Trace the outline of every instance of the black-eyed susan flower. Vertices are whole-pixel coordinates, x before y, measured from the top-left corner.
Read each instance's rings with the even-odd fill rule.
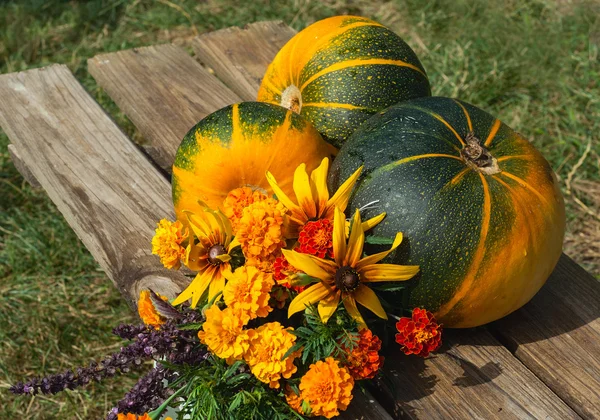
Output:
[[[208,288],[208,295],[209,301],[222,291],[225,285],[225,280],[224,272],[231,271],[230,252],[239,244],[233,237],[231,223],[223,213],[204,207],[204,211],[197,213],[187,213],[189,225],[198,242],[191,238],[185,254],[184,263],[187,267],[198,273],[194,279],[186,289],[173,301],[173,305],[181,304],[191,298],[191,305],[194,309],[203,294]]]
[[[288,311],[288,317],[305,309],[306,305],[318,304],[318,310],[323,323],[327,321],[335,311],[341,299],[348,313],[361,325],[366,325],[357,307],[356,301],[381,318],[388,318],[376,294],[367,284],[377,282],[404,281],[413,277],[419,270],[419,266],[405,266],[393,264],[376,264],[399,246],[402,240],[402,233],[397,233],[390,250],[371,255],[363,258],[364,234],[365,226],[362,222],[359,211],[355,213],[349,238],[346,242],[344,213],[336,207],[334,217],[333,244],[335,261],[327,260],[293,251],[283,250],[284,256],[293,267],[320,281],[299,294],[290,304]]]
[[[333,219],[335,207],[344,211],[347,206],[351,192],[362,170],[362,166],[353,173],[339,188],[331,198],[327,186],[327,176],[329,165],[329,158],[324,158],[319,167],[308,175],[305,164],[300,164],[294,172],[293,189],[296,197],[296,203],[284,193],[271,173],[267,172],[266,177],[277,198],[288,210],[289,223],[288,228],[288,236],[293,238],[298,237],[299,231],[307,222],[322,219]]]

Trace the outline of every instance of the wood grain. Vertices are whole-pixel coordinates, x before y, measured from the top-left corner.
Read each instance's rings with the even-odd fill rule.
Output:
[[[260,22],[247,25],[244,29],[233,27],[203,34],[195,38],[192,43],[193,48],[199,61],[213,69],[218,76],[222,80],[245,101],[255,101],[259,87],[267,66],[273,60],[279,49],[297,32],[279,20],[270,22]]]
[[[494,333],[514,352],[515,356],[527,366],[559,396],[584,418],[600,418],[600,283],[567,256],[563,254],[556,268],[545,286],[525,307],[492,325]]]
[[[98,55],[88,61],[88,69],[97,82],[109,95],[140,131],[146,141],[141,145],[157,164],[166,171],[170,172],[177,148],[181,140],[190,128],[207,115],[223,107],[240,101],[240,98],[226,87],[183,50],[170,44],[165,44]]]
[[[70,225],[104,270],[130,302],[135,301],[141,289],[151,288],[168,296],[174,297],[188,281],[183,275],[163,268],[156,256],[151,255],[150,243],[156,221],[164,217],[173,217],[169,183],[128,139],[77,81],[65,65],[55,65],[44,68],[0,76],[0,124],[18,151],[21,160],[57,206]]]
[[[30,185],[31,187],[36,188],[41,188],[41,186],[37,180],[33,175],[27,166],[23,161],[19,152],[14,144],[8,144],[8,152],[12,162],[17,170]]]
[[[353,398],[350,404],[346,410],[340,413],[341,414],[334,419],[341,420],[392,420],[392,416],[387,412],[371,394],[370,392],[365,389],[364,392],[356,386],[353,392]]]
[[[507,349],[499,345],[495,338],[484,328],[465,330],[444,330],[444,345],[440,352],[426,359],[397,355],[386,359],[385,373],[392,379],[390,385],[379,382],[380,393],[375,393],[385,407],[397,417],[421,419],[443,419],[464,418],[487,419],[493,418],[512,419],[535,418],[572,419],[580,417],[562,401],[529,370],[515,359]]]

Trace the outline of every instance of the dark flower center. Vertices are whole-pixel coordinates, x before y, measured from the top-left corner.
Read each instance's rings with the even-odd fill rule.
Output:
[[[343,266],[336,271],[335,280],[337,288],[345,292],[351,292],[357,289],[360,284],[360,277],[357,271],[351,267],[347,266]]]
[[[227,253],[225,248],[222,244],[217,244],[212,246],[209,248],[208,255],[208,260],[210,264],[214,265],[218,265],[222,263],[222,261],[217,257]]]

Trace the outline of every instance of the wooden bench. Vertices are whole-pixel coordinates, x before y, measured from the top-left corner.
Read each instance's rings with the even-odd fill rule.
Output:
[[[168,174],[180,139],[200,119],[223,106],[243,100],[254,100],[263,72],[278,50],[295,32],[281,22],[260,22],[242,29],[231,28],[201,35],[193,41],[195,58],[172,44],[153,46],[96,56],[88,61],[89,72],[144,135],[143,151],[130,140],[78,82],[64,64],[0,76],[0,124],[12,142],[9,149],[17,168],[29,181],[43,187],[91,253],[126,298],[133,303],[141,289],[150,288],[173,298],[187,282],[182,273],[165,270],[150,252],[150,241],[157,221],[164,217],[174,218]],[[600,283],[564,254],[547,284],[524,308],[489,326],[468,330],[445,331],[445,344],[441,352],[427,359],[399,356],[387,359],[384,367],[392,381],[357,392],[354,401],[342,418],[386,419],[393,418],[600,418]]]

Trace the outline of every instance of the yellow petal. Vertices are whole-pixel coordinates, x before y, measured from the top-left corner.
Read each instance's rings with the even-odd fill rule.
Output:
[[[205,248],[198,244],[190,244],[186,248],[186,252],[184,260],[184,264],[191,270],[199,272],[204,270],[208,264],[205,258],[201,258],[206,255],[207,251]]]
[[[313,256],[283,249],[282,252],[284,256],[290,265],[312,277],[325,281],[330,280],[335,273],[335,265],[331,264],[325,261]],[[333,266],[333,270],[330,271],[325,268]]]
[[[189,224],[191,227],[194,234],[197,238],[204,238],[209,236],[211,232],[211,228],[209,224],[207,224],[203,217],[190,212],[186,211]]]
[[[320,301],[318,307],[318,311],[321,319],[323,323],[327,323],[330,318],[336,310],[339,303],[340,298],[340,294],[339,292],[327,298]]]
[[[278,185],[274,177],[270,172],[266,172],[266,177],[269,184],[273,190],[274,194],[277,196],[277,200],[281,202],[286,208],[293,212],[302,212],[302,209],[297,205],[291,201],[291,200],[283,191]]]
[[[214,270],[208,267],[207,269],[197,274],[193,281],[190,284],[172,303],[173,306],[178,305],[186,301],[191,298],[193,298],[192,304],[192,308],[195,308],[200,298],[209,285],[212,279],[212,275],[214,274]]]
[[[359,328],[363,328],[366,327],[366,324],[356,305],[354,298],[350,295],[343,296],[343,303],[346,310],[351,317],[359,324]]]
[[[334,195],[327,203],[328,207],[339,207],[343,211],[345,211],[352,191],[355,184],[364,166],[361,166],[340,186]]]
[[[314,201],[317,203],[317,213],[316,217],[321,218],[326,208],[329,198],[329,194],[327,186],[327,178],[329,163],[329,158],[324,158],[318,168],[312,171],[311,176],[311,184]]]
[[[209,290],[208,301],[212,300],[216,295],[223,291],[225,284],[225,278],[222,274],[222,270],[224,270],[224,268],[219,267],[215,269],[215,274],[213,279],[210,284]]]
[[[400,232],[398,232],[395,238],[391,248],[387,251],[382,252],[365,257],[356,264],[355,268],[360,271],[363,268],[368,265],[375,264],[383,259],[398,247],[401,243],[403,239],[403,234]]]
[[[334,215],[333,238],[333,249],[334,257],[336,262],[339,267],[343,266],[344,258],[346,254],[346,238],[345,229],[346,223],[345,216],[342,210],[336,207]]]
[[[356,301],[374,313],[380,318],[387,319],[387,315],[374,291],[368,287],[364,285],[360,285],[358,289],[353,292],[354,297]]]
[[[405,266],[393,264],[371,264],[364,267],[359,271],[362,277],[362,281],[367,282],[398,281],[403,281],[408,280],[415,276],[419,271],[419,266]]]
[[[352,222],[350,236],[348,243],[348,249],[346,255],[344,259],[344,266],[348,266],[355,267],[360,260],[362,256],[363,249],[365,237],[361,222],[360,214],[357,209]]]
[[[228,253],[229,253],[236,247],[241,245],[237,239],[237,238],[234,237],[231,241],[227,249]]]
[[[299,205],[304,211],[309,219],[316,217],[316,206],[314,201],[309,177],[306,171],[306,165],[303,163],[297,167],[294,174],[293,188]]]
[[[326,297],[331,293],[329,289],[321,282],[310,287],[301,293],[293,299],[289,306],[288,311],[288,317],[290,317],[296,313],[304,310],[307,306],[318,302]]]
[[[381,222],[384,218],[385,218],[386,214],[385,212],[380,214],[379,215],[365,221],[362,224],[363,231],[367,231],[371,229]]]
[[[224,263],[229,262],[231,260],[231,256],[228,254],[223,254],[216,256],[217,259]]]

